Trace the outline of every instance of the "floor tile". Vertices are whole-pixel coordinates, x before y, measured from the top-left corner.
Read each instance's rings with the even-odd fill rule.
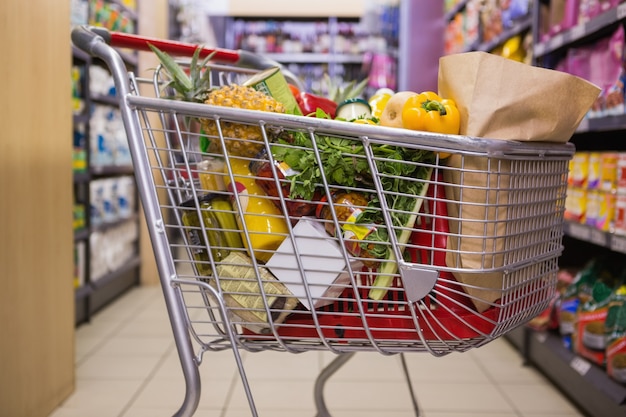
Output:
[[[76,391],[49,417],[148,417],[172,415],[182,403],[185,392],[185,383],[160,287],[136,287],[94,316],[92,321],[76,329]],[[504,339],[499,339],[478,349],[437,357],[424,353],[408,353],[404,355],[415,394],[423,417],[582,417],[575,408],[534,368],[523,366],[519,353]],[[324,388],[324,400],[333,417],[415,417],[408,385],[402,368],[401,355],[383,355],[367,352],[358,352],[330,377]],[[258,412],[261,417],[315,417],[317,412],[314,397],[315,381],[321,370],[338,356],[329,352],[319,351],[298,354],[270,351],[254,353],[242,350],[243,367],[251,386]],[[232,349],[204,352],[200,366],[201,396],[196,415],[211,417],[247,417],[251,415]],[[202,299],[196,294],[190,294],[190,302],[202,306]],[[201,318],[206,310],[196,309],[193,317]]]
[[[75,392],[65,401],[61,404],[61,408],[72,410],[81,410],[84,416],[117,416],[131,403],[136,392],[142,384],[142,380],[102,380],[82,379],[77,381]]]
[[[458,383],[451,379],[447,382],[439,382],[435,383],[418,381],[413,384],[418,401],[425,412],[437,411],[440,412],[466,412],[479,414],[482,413],[495,413],[499,414],[514,413],[515,411],[510,402],[493,384],[485,383]]]
[[[79,365],[76,369],[76,377],[79,381],[85,379],[98,380],[117,379],[144,380],[150,377],[150,374],[153,373],[160,360],[159,356],[141,356],[97,355],[89,358]]]
[[[560,396],[554,387],[545,383],[537,384],[500,384],[499,387],[507,398],[512,402],[516,410],[525,416],[527,413],[545,415],[561,413],[569,413],[566,415],[579,416],[575,407],[570,404],[564,397]]]

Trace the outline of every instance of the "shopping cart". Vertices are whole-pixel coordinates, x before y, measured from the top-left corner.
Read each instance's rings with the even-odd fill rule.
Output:
[[[162,71],[158,67],[145,78],[129,72],[114,47],[145,49],[150,41],[169,53],[191,55],[197,47],[84,27],[73,30],[72,39],[78,47],[105,61],[113,75],[133,159],[135,175],[186,384],[185,399],[176,416],[193,415],[200,398],[199,367],[206,352],[231,349],[253,414],[257,413],[240,352],[278,351],[295,353],[314,350],[334,352],[338,357],[319,377],[314,391],[319,416],[329,416],[323,397],[324,382],[356,352],[372,351],[385,355],[424,352],[439,356],[480,347],[528,321],[547,307],[556,287],[557,261],[562,251],[562,226],[569,161],[575,148],[569,144],[532,143],[426,133],[326,119],[238,109],[172,100],[168,95]],[[245,69],[237,52],[219,51],[209,68],[215,87],[244,81],[259,70]],[[242,158],[226,151],[246,128],[254,128],[262,138],[259,154]],[[299,172],[284,166],[295,157],[310,161]],[[272,207],[254,217],[246,202]],[[210,132],[199,127],[202,120],[215,128]],[[265,192],[255,195],[250,180]],[[248,195],[239,185],[247,183]]]

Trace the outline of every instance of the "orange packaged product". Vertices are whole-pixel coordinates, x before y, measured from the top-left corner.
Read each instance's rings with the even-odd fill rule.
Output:
[[[626,194],[626,152],[618,152],[617,167],[617,186],[616,186],[618,194]]]
[[[587,181],[587,189],[599,189],[600,187],[601,174],[602,160],[602,153],[598,152],[590,152],[588,156]]]
[[[566,220],[573,222],[584,223],[586,222],[587,196],[587,190],[581,188],[569,187],[567,193],[564,216]]]
[[[605,322],[607,346],[606,353],[606,364],[608,376],[621,383],[626,383],[626,285],[622,285],[615,293],[609,305],[607,317]]]
[[[608,306],[612,290],[609,285],[602,281],[596,281],[593,286],[590,299],[582,303],[579,307],[575,328],[574,339],[574,351],[581,356],[590,360],[594,363],[601,366],[605,365],[606,353],[605,322],[608,312]]]
[[[613,152],[601,153],[600,188],[605,191],[615,191],[617,186],[617,166],[618,154]]]
[[[617,194],[615,197],[614,227],[614,233],[620,235],[626,236],[626,195]]]
[[[595,223],[595,227],[603,231],[613,231],[614,227],[615,206],[616,200],[615,194],[611,192],[599,191],[597,194],[597,206],[598,210]]]
[[[569,167],[568,185],[575,187],[587,187],[588,172],[589,152],[576,152],[570,162]]]
[[[584,212],[584,219],[582,222],[587,225],[594,227],[596,227],[599,218],[600,204],[600,192],[596,190],[586,190],[586,206]]]

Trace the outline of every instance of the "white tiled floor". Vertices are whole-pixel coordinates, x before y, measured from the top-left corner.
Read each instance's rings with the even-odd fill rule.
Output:
[[[184,384],[159,287],[139,287],[132,290],[95,316],[91,323],[80,326],[76,333],[76,391],[49,417],[145,417],[170,416],[176,411],[183,397]],[[465,353],[436,358],[426,353],[405,355],[421,411],[424,417],[569,417],[582,415],[548,382],[534,368],[524,367],[518,353],[502,338],[482,347]],[[398,355],[389,357],[371,353],[358,353],[328,381],[325,391],[327,405],[333,417],[404,417],[415,416]],[[259,415],[263,417],[316,417],[313,396],[313,383],[320,370],[334,357],[330,354],[316,351],[299,354],[264,352],[260,353],[244,353],[245,369],[250,380]],[[231,351],[206,354],[201,367],[203,394],[196,416],[237,417],[251,416]]]

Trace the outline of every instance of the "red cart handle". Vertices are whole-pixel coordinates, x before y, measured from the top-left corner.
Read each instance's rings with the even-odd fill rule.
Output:
[[[104,28],[96,27],[91,27],[90,30],[104,39],[107,44],[114,47],[127,48],[135,50],[147,51],[151,51],[148,45],[151,44],[170,55],[191,57],[200,45],[148,37],[134,34],[110,31]],[[216,48],[207,48],[203,47],[200,53],[200,59],[214,53],[212,60],[232,64],[237,64],[240,58],[238,51]]]
[[[100,38],[112,47],[129,48],[134,50],[151,51],[149,43],[170,55],[191,57],[201,45],[161,39],[126,33],[110,31],[104,28],[98,27],[83,26],[72,31],[72,40],[79,48],[89,52],[94,38]],[[301,81],[281,64],[269,58],[244,50],[232,50],[220,48],[210,48],[202,47],[200,54],[201,59],[214,53],[211,60],[215,62],[235,65],[241,67],[261,70],[274,67],[279,67],[289,82],[304,91]]]

